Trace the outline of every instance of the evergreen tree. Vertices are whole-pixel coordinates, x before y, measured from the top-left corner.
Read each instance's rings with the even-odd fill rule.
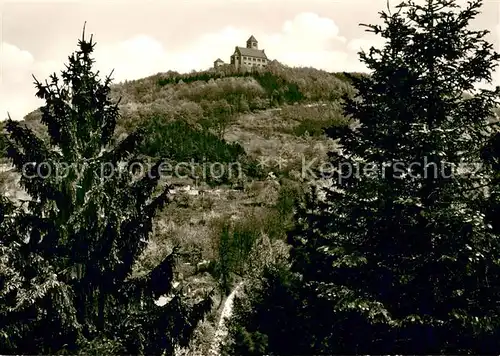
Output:
[[[312,339],[318,337],[321,330],[328,330],[332,322],[331,315],[328,311],[329,306],[323,302],[322,306],[317,304],[318,298],[313,299],[306,289],[302,287],[300,276],[290,270],[290,261],[278,259],[264,265],[261,274],[248,278],[244,290],[244,295],[235,298],[232,316],[228,323],[228,336],[222,349],[224,356],[239,355],[249,356],[266,354],[275,355],[307,355],[312,353],[311,349]],[[313,185],[311,194],[307,195],[302,205],[298,205],[299,211],[295,215],[304,216],[309,209],[315,209],[319,202],[316,197],[316,191]],[[304,234],[314,231],[305,229]]]
[[[6,152],[7,140],[4,131],[4,126],[3,122],[0,122],[0,159],[5,157]]]
[[[351,77],[357,91],[356,99],[345,97],[344,109],[346,114],[359,122],[359,128],[326,131],[331,138],[340,138],[341,150],[330,153],[331,163],[338,169],[323,201],[303,209],[298,216],[298,227],[291,235],[293,270],[300,274],[306,295],[305,338],[311,343],[309,352],[348,353],[492,353],[500,349],[500,309],[496,299],[500,292],[499,265],[500,242],[498,233],[484,217],[491,191],[481,188],[492,183],[493,173],[489,165],[478,166],[482,148],[492,135],[488,122],[500,90],[476,90],[475,83],[491,81],[491,75],[499,56],[484,38],[488,31],[472,31],[468,27],[482,5],[482,0],[473,0],[461,9],[453,0],[427,0],[423,6],[411,1],[402,2],[396,14],[381,12],[384,25],[368,25],[369,30],[387,40],[384,47],[359,54],[372,73],[367,77]]]
[[[159,184],[161,160],[141,176],[132,165],[145,164],[134,152],[143,139],[143,131],[138,130],[115,146],[110,144],[119,115],[118,104],[109,99],[111,77],[101,80],[93,69],[92,53],[96,44],[82,36],[77,51],[69,57],[69,63],[61,73],[62,80],[54,74],[43,84],[35,80],[37,96],[45,101],[42,111],[42,122],[48,129],[51,142],[44,142],[30,130],[9,118],[6,124],[8,135],[8,156],[22,175],[20,182],[32,198],[28,205],[13,212],[9,203],[0,206],[0,216],[8,216],[0,225],[0,353],[46,354],[58,352],[109,354],[114,353],[139,354],[172,354],[176,344],[186,345],[194,328],[211,306],[209,297],[195,304],[187,302],[172,286],[175,251],[145,276],[132,276],[132,269],[151,236],[155,213],[167,203],[168,187],[159,194],[155,193]],[[154,302],[158,297],[170,293],[172,298],[165,306],[157,306]]]

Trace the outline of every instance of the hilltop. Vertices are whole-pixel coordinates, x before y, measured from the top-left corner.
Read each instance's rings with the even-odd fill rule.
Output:
[[[344,122],[340,110],[339,102],[343,94],[354,94],[349,82],[344,73],[330,73],[312,68],[291,68],[274,61],[264,70],[248,72],[238,72],[228,66],[210,70],[185,74],[174,72],[159,73],[146,78],[114,84],[110,95],[116,100],[120,99],[119,105],[121,116],[116,133],[116,140],[141,125],[151,128],[152,123],[169,125],[180,120],[192,130],[209,132],[218,137],[233,142],[241,141],[247,153],[253,153],[251,136],[258,140],[258,134],[266,136],[280,137],[286,141],[301,141],[305,136],[322,137],[322,127],[337,121]],[[41,114],[38,109],[26,115],[23,121],[44,137],[44,126],[40,122]],[[156,146],[152,136],[150,143],[144,147],[144,153],[149,156],[154,156],[162,149]]]

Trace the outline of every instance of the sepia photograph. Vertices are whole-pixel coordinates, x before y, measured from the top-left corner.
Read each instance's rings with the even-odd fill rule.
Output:
[[[0,0],[0,355],[96,355],[221,356],[302,355],[500,355],[500,1],[489,0]]]

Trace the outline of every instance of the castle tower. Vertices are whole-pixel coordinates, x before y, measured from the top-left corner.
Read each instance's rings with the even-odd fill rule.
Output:
[[[247,48],[258,49],[258,42],[253,35],[247,40]]]

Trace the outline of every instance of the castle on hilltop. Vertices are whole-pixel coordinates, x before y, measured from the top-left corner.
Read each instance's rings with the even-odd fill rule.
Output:
[[[246,41],[246,47],[242,47],[236,46],[233,54],[230,58],[230,65],[237,69],[249,69],[263,67],[267,65],[269,61],[266,55],[264,50],[258,49],[258,42],[253,35]],[[214,62],[214,68],[217,68],[222,65],[227,64],[219,58]]]

